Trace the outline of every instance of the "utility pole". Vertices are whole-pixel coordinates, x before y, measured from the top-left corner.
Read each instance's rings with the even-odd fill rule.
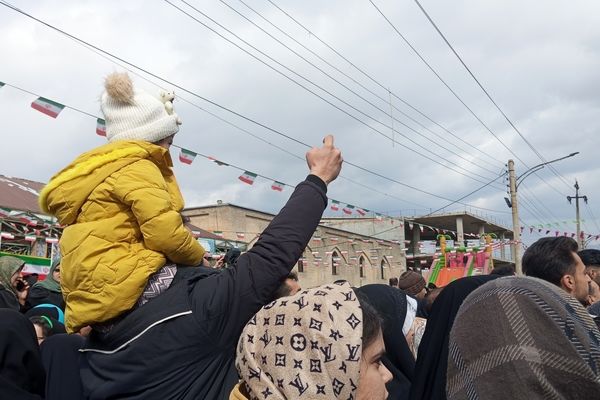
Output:
[[[520,224],[518,210],[516,174],[515,175],[514,160],[508,160],[509,183],[510,197],[511,195],[510,204],[512,213],[513,235],[513,239],[514,243],[511,250],[515,264],[515,267],[517,275],[522,275],[522,267],[520,250],[521,246]]]
[[[580,218],[579,199],[582,198],[587,205],[587,196],[584,195],[580,196],[579,193],[579,186],[577,180],[574,186],[576,190],[576,194],[574,197],[570,196],[567,196],[567,199],[571,205],[571,199],[575,199],[576,209],[576,216],[577,242],[580,250],[584,249],[584,243],[582,235],[581,237]]]

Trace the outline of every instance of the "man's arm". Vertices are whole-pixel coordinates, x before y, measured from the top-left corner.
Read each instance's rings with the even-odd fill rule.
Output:
[[[307,159],[311,172],[307,179],[299,184],[284,207],[264,231],[252,249],[239,257],[236,267],[227,270],[203,284],[199,281],[194,288],[193,305],[195,317],[207,330],[210,337],[219,337],[221,343],[236,341],[244,325],[260,308],[271,300],[275,291],[294,266],[314,232],[327,205],[326,185],[337,177],[342,164],[341,154],[333,145],[333,138],[328,136],[322,148],[310,150],[307,154]]]

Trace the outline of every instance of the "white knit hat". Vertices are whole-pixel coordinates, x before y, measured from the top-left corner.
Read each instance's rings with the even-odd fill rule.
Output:
[[[132,81],[127,73],[113,73],[105,79],[105,91],[101,98],[101,109],[104,114],[108,141],[112,142],[122,140],[141,140],[154,143],[178,132],[180,121],[177,115],[172,112],[172,102],[173,96],[167,98],[165,103],[141,90],[134,90]],[[167,109],[171,111],[170,115]]]

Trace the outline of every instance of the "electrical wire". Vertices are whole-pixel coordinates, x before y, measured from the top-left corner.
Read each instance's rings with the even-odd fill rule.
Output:
[[[125,64],[167,84],[219,108],[236,116],[301,145],[310,148],[311,146],[299,140],[271,127],[215,102],[171,81],[161,77],[154,73],[122,58],[113,54],[75,36],[48,23],[4,1],[0,1],[0,4],[17,12],[79,43],[102,53]],[[454,201],[453,199],[427,191],[386,176],[377,172],[348,161],[344,161],[344,163],[369,174],[421,193],[447,201]],[[507,212],[476,206],[462,202],[456,202],[466,206],[490,212],[506,214]]]
[[[538,157],[543,162],[548,162],[545,158],[526,138],[496,102],[467,65],[435,23],[423,7],[418,0],[414,0],[415,2],[426,17],[462,65],[491,102],[513,129],[527,145]],[[553,167],[555,166],[548,165],[549,169],[558,177],[570,188],[570,186],[563,176]]]

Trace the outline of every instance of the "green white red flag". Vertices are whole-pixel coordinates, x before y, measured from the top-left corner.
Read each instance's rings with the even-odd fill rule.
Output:
[[[181,148],[180,154],[179,155],[179,159],[182,163],[190,165],[193,161],[195,158],[197,154],[196,153],[186,149]]]
[[[334,211],[339,211],[340,203],[340,202],[336,200],[332,200],[330,209]]]
[[[31,107],[55,119],[66,106],[43,97],[40,97],[31,103]]]
[[[97,118],[96,134],[103,137],[106,137],[106,127],[105,120],[100,118]]]
[[[6,217],[10,216],[10,212],[12,212],[8,209],[0,207],[0,217]]]
[[[6,232],[0,232],[0,238],[5,239],[14,239],[14,235],[10,233]]]
[[[353,205],[348,204],[343,208],[343,212],[348,215],[351,215],[353,213],[354,207]]]
[[[367,215],[365,214],[369,211],[368,210],[360,208],[357,208],[356,211],[362,216]]]
[[[245,237],[245,233],[241,232],[237,232],[236,235],[238,239],[244,239]]]
[[[29,242],[35,242],[37,238],[36,237],[35,235],[26,235],[24,239]]]
[[[283,191],[285,184],[277,181],[274,181],[271,186],[271,189],[275,191],[279,191],[279,192]]]
[[[219,237],[222,238],[224,237],[224,235],[222,231],[213,231],[214,234]]]
[[[257,174],[247,171],[245,171],[242,175],[238,177],[238,179],[247,184],[252,185],[254,182],[257,176]]]
[[[58,243],[59,241],[59,239],[54,237],[46,237],[45,240],[46,243]]]

